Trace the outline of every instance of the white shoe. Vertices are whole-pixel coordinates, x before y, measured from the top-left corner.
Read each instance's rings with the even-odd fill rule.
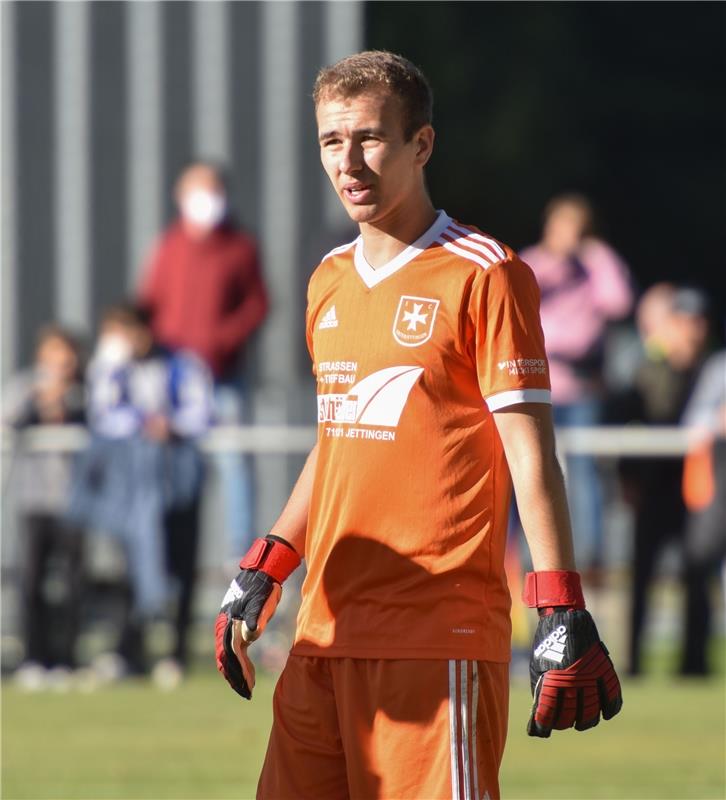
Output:
[[[84,667],[76,670],[73,675],[73,681],[76,689],[80,692],[86,694],[90,694],[99,688],[100,682],[97,673],[90,667]]]
[[[25,692],[34,692],[41,691],[47,688],[48,684],[48,670],[37,662],[27,661],[20,665],[13,675],[13,679],[19,689]]]
[[[166,658],[157,662],[152,671],[152,680],[157,687],[163,691],[172,691],[179,687],[183,680],[184,674],[183,668],[176,659]]]
[[[102,686],[117,683],[128,675],[128,666],[125,660],[119,655],[115,653],[102,653],[94,658],[91,664],[91,669],[97,678],[98,684]]]
[[[59,693],[67,693],[72,688],[73,680],[73,673],[70,668],[63,666],[56,666],[47,671],[46,679],[48,688],[53,691]]]

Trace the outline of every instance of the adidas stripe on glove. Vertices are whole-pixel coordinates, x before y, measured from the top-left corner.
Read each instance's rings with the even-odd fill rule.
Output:
[[[255,681],[255,669],[247,653],[248,646],[260,636],[279,603],[281,595],[281,584],[297,568],[301,560],[294,548],[282,538],[269,535],[265,538],[257,538],[240,563],[241,571],[232,582],[223,600],[220,612],[215,622],[216,663],[219,670],[233,689],[244,698],[251,699]]]
[[[530,666],[531,686],[534,700],[527,730],[530,736],[549,737],[553,729],[566,729],[574,726],[576,730],[585,730],[598,724],[601,716],[607,720],[619,712],[622,706],[621,687],[607,649],[601,641],[593,619],[586,610],[578,573],[569,571],[532,572],[525,575],[524,600],[528,607],[538,607],[539,623],[535,634]]]

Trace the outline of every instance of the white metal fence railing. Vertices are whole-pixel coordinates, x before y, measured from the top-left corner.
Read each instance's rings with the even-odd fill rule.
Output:
[[[241,452],[255,454],[300,454],[309,452],[316,440],[316,429],[312,426],[253,425],[255,426],[218,426],[213,428],[210,433],[201,439],[201,447],[206,452]],[[89,435],[87,429],[79,425],[67,425],[55,426],[47,425],[40,427],[31,427],[17,433],[6,428],[3,432],[3,450],[7,450],[15,442],[27,450],[35,452],[74,452],[82,449],[88,441]]]
[[[615,426],[559,428],[556,432],[559,455],[589,454],[606,457],[638,456],[643,457],[662,457],[684,455],[693,444],[695,433],[686,428],[678,427],[628,425]],[[200,441],[202,449],[209,453],[228,451],[263,455],[272,454],[306,454],[315,443],[317,432],[315,426],[254,425],[250,426],[217,426]],[[3,451],[9,450],[15,442],[24,448],[36,452],[72,452],[82,449],[88,438],[87,430],[81,426],[44,426],[26,429],[20,434],[8,429],[3,430]]]

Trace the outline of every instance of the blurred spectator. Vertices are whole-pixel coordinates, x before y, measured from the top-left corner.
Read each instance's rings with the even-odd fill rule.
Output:
[[[199,510],[202,481],[202,459],[194,439],[207,431],[211,412],[211,379],[204,364],[194,355],[180,351],[172,354],[154,345],[150,328],[144,314],[131,306],[119,305],[105,312],[96,350],[88,369],[88,418],[93,437],[79,466],[71,501],[71,515],[79,522],[117,535],[125,547],[131,582],[131,595],[117,652],[131,672],[147,671],[144,637],[146,622],[165,612],[169,597],[167,573],[178,580],[175,621],[176,642],[171,658],[158,663],[154,673],[177,683],[187,662],[187,638],[194,585],[199,527]]]
[[[644,338],[645,356],[636,374],[634,387],[621,407],[622,421],[653,425],[675,425],[679,423],[703,360],[708,334],[708,303],[705,294],[694,289],[676,289],[660,284],[646,292],[640,302],[637,318]],[[659,555],[671,539],[682,542],[685,517],[685,508],[681,490],[683,463],[682,457],[663,457],[656,459],[624,459],[620,466],[625,498],[633,508],[635,516],[631,620],[629,651],[629,673],[635,675],[641,672],[642,636],[649,590]]]
[[[608,322],[625,317],[631,309],[633,299],[627,266],[614,250],[592,235],[593,213],[587,198],[577,194],[564,194],[551,200],[545,210],[542,238],[539,243],[524,250],[520,255],[534,270],[541,292],[541,316],[550,368],[554,421],[557,426],[595,426],[601,421],[605,343]],[[603,558],[602,492],[596,461],[590,456],[577,455],[567,458],[567,479],[577,559],[586,579],[596,577]]]
[[[206,362],[215,376],[216,422],[229,425],[242,424],[245,416],[245,395],[240,365],[245,345],[266,316],[268,303],[259,263],[257,246],[253,238],[233,224],[228,212],[228,201],[223,177],[219,169],[206,163],[194,163],[183,171],[176,184],[175,197],[180,216],[163,234],[151,255],[144,274],[138,302],[150,313],[152,330],[157,341],[171,350],[185,349],[195,353]],[[224,453],[215,457],[222,479],[228,540],[233,553],[244,552],[251,543],[253,532],[251,472],[249,459],[233,453]]]
[[[637,329],[642,345],[644,353],[660,349],[660,338],[665,334],[672,312],[676,288],[672,283],[662,282],[653,285],[643,294],[638,303],[635,315]]]
[[[684,469],[684,497],[688,511],[686,530],[684,568],[686,588],[686,608],[681,669],[682,674],[703,675],[708,673],[707,648],[711,621],[710,580],[723,564],[726,553],[726,350],[722,350],[710,357],[704,365],[683,416],[683,423],[695,430],[696,446],[686,457]]]
[[[13,460],[10,484],[21,525],[20,562],[22,593],[22,634],[26,659],[15,675],[25,688],[42,688],[51,674],[45,671],[53,668],[58,676],[74,666],[83,580],[83,539],[80,530],[64,522],[71,474],[71,456],[65,453],[26,451],[20,438]],[[34,426],[78,424],[84,421],[83,393],[79,347],[73,336],[61,327],[51,324],[40,331],[33,368],[12,377],[5,390],[3,401],[3,423],[21,431]]]

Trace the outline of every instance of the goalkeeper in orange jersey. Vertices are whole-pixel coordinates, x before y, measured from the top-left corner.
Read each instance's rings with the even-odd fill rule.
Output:
[[[313,89],[322,164],[360,236],[326,255],[309,281],[306,335],[317,385],[318,438],[285,509],[267,537],[256,541],[225,597],[217,623],[217,665],[235,690],[249,698],[255,677],[246,649],[274,610],[281,584],[305,557],[307,568],[294,645],[275,692],[273,725],[258,789],[258,798],[498,798],[498,772],[507,731],[510,600],[503,567],[508,508],[513,484],[535,571],[525,578],[525,602],[540,612],[531,663],[534,703],[527,729],[531,736],[548,737],[554,728],[589,728],[617,713],[622,703],[618,678],[585,605],[575,564],[563,478],[555,456],[548,371],[539,316],[539,292],[532,272],[506,244],[433,208],[423,174],[434,145],[431,90],[421,71],[404,58],[385,52],[364,52],[322,70]]]

